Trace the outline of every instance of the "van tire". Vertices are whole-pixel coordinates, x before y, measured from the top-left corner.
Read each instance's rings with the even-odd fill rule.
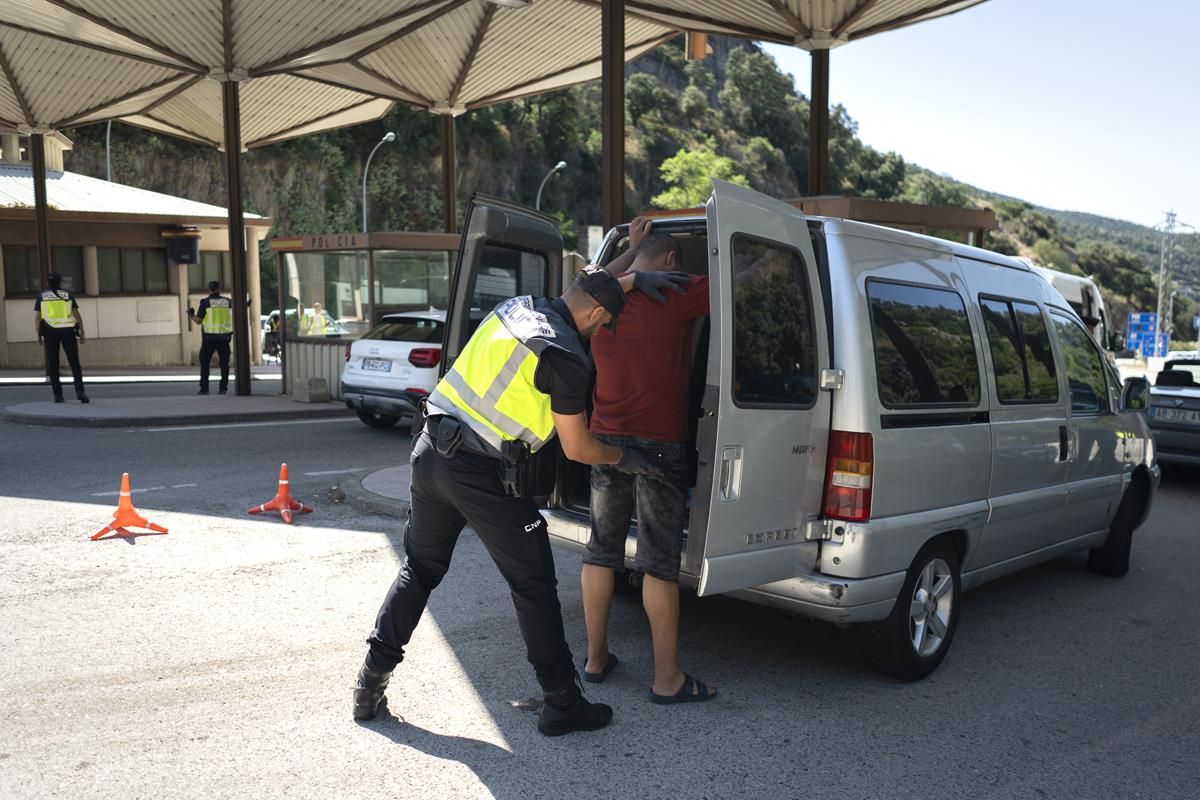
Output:
[[[360,409],[355,411],[359,419],[365,424],[373,428],[384,429],[392,427],[399,421],[399,417]]]
[[[926,677],[938,667],[951,646],[958,621],[962,594],[959,554],[951,541],[939,538],[926,544],[913,561],[891,614],[883,621],[865,625],[862,632],[867,658],[875,668],[902,680],[913,681]],[[931,608],[944,632],[939,638],[935,632],[936,628],[921,620],[928,619]],[[943,592],[930,600],[930,588],[944,586]],[[913,609],[924,604],[926,611],[914,615]],[[923,652],[919,652],[916,645],[919,640]],[[939,640],[935,644],[929,637]]]
[[[1104,544],[1089,551],[1087,566],[1089,571],[1109,577],[1123,577],[1129,570],[1132,536],[1142,510],[1142,496],[1144,491],[1135,483],[1127,491],[1117,511]]]

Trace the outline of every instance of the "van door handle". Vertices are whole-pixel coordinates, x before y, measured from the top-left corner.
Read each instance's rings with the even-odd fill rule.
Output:
[[[719,490],[718,495],[720,500],[724,502],[735,501],[740,497],[740,487],[742,478],[743,450],[740,446],[723,447],[721,459]]]
[[[1069,458],[1069,439],[1067,426],[1061,425],[1059,428],[1059,462],[1067,462]]]

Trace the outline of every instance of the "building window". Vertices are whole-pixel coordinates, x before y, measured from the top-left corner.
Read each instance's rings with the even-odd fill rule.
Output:
[[[232,283],[232,273],[231,258],[229,252],[211,252],[207,251],[200,254],[200,259],[198,263],[188,265],[188,288],[191,293],[208,293],[207,284],[215,279],[221,283],[222,290],[227,291],[231,289]]]
[[[978,364],[971,330],[963,300],[956,292],[932,287],[868,280],[867,292],[870,303],[877,376],[881,401],[886,407],[897,408],[945,405],[974,406],[978,404],[981,396]]]
[[[100,290],[102,294],[164,294],[169,291],[168,268],[165,248],[108,248],[97,248],[97,254]]]
[[[42,289],[42,283],[36,248],[28,246],[10,246],[3,246],[5,281],[5,293],[9,296],[35,294]],[[62,288],[76,294],[82,294],[84,290],[82,247],[74,246],[51,246],[51,269],[62,275]]]

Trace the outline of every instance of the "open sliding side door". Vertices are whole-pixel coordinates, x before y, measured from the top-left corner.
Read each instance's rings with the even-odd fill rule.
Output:
[[[820,388],[821,371],[831,366],[821,282],[805,217],[799,209],[743,187],[714,180],[714,192],[707,206],[711,287],[711,337],[707,381],[699,439],[701,462],[689,531],[705,531],[698,594],[710,595],[773,582],[809,573],[816,563],[819,544],[805,539],[805,528],[821,514],[831,412],[831,393]]]

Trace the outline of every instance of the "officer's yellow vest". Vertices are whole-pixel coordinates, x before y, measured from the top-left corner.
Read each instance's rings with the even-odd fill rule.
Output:
[[[589,362],[575,334],[557,317],[551,320],[534,310],[532,298],[524,297],[507,301],[483,321],[447,374],[437,385],[429,400],[434,409],[454,414],[498,454],[504,441],[521,440],[535,453],[555,435],[550,396],[535,388],[535,375],[539,354],[550,345],[574,353]]]
[[[66,328],[73,328],[76,324],[70,300],[64,298],[56,292],[50,291],[43,293],[39,306],[39,310],[43,321],[49,326],[57,329]]]
[[[202,331],[206,334],[232,334],[233,330],[232,310],[227,301],[222,298],[220,302],[224,305],[213,305],[217,300],[211,299],[202,322]]]

